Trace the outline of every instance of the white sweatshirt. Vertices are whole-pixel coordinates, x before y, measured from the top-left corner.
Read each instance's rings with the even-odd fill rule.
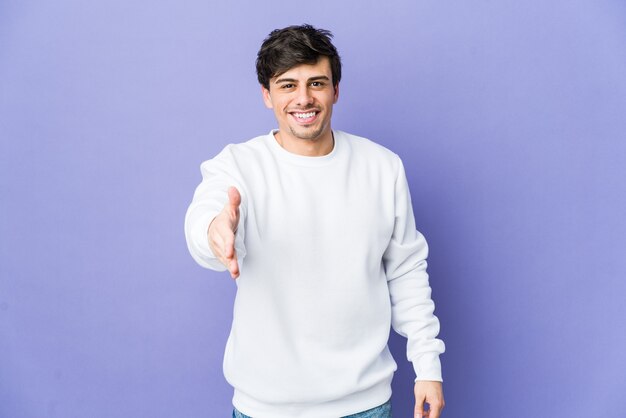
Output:
[[[228,145],[218,156],[201,164],[203,180],[196,190],[185,220],[185,231],[190,254],[202,266],[222,272],[226,268],[214,258],[208,245],[207,232],[209,222],[225,207],[228,186],[238,187],[242,197],[236,247],[240,267],[232,327],[226,346],[223,366],[226,379],[234,388],[233,404],[240,411],[255,418],[334,418],[370,409],[387,401],[391,395],[391,379],[397,367],[387,345],[390,327],[408,339],[407,357],[413,364],[418,380],[442,380],[439,354],[444,352],[444,343],[436,337],[439,331],[426,271],[427,243],[416,229],[404,168],[398,156],[375,142],[334,130],[335,145],[331,153],[320,157],[307,157],[288,152],[277,143],[272,132],[241,144]]]

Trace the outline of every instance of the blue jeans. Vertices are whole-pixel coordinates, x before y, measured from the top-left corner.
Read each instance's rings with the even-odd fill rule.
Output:
[[[392,418],[391,402],[390,400],[385,403],[381,405],[371,409],[361,412],[347,416],[341,418]],[[242,413],[235,408],[233,412],[232,418],[252,418]]]

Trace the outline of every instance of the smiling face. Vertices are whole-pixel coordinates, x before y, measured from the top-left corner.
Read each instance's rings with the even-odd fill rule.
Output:
[[[330,125],[333,105],[338,101],[338,86],[333,86],[329,59],[323,55],[315,64],[304,64],[298,65],[270,80],[269,89],[262,87],[263,98],[267,107],[273,109],[280,131],[275,135],[278,141],[286,150],[303,155],[323,155],[331,151],[333,147],[333,139]]]

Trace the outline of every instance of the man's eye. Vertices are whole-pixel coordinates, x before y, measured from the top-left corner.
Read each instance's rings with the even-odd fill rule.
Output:
[[[314,87],[321,87],[325,84],[324,83],[319,81],[315,81],[310,84]]]
[[[289,89],[294,87],[294,85],[292,84],[284,84],[280,87],[284,89]]]

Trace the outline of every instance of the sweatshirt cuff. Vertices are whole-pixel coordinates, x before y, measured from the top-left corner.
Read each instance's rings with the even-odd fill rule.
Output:
[[[418,358],[413,360],[412,362],[416,376],[415,381],[421,380],[422,381],[436,381],[443,382],[442,375],[440,358],[438,353],[425,353]]]

